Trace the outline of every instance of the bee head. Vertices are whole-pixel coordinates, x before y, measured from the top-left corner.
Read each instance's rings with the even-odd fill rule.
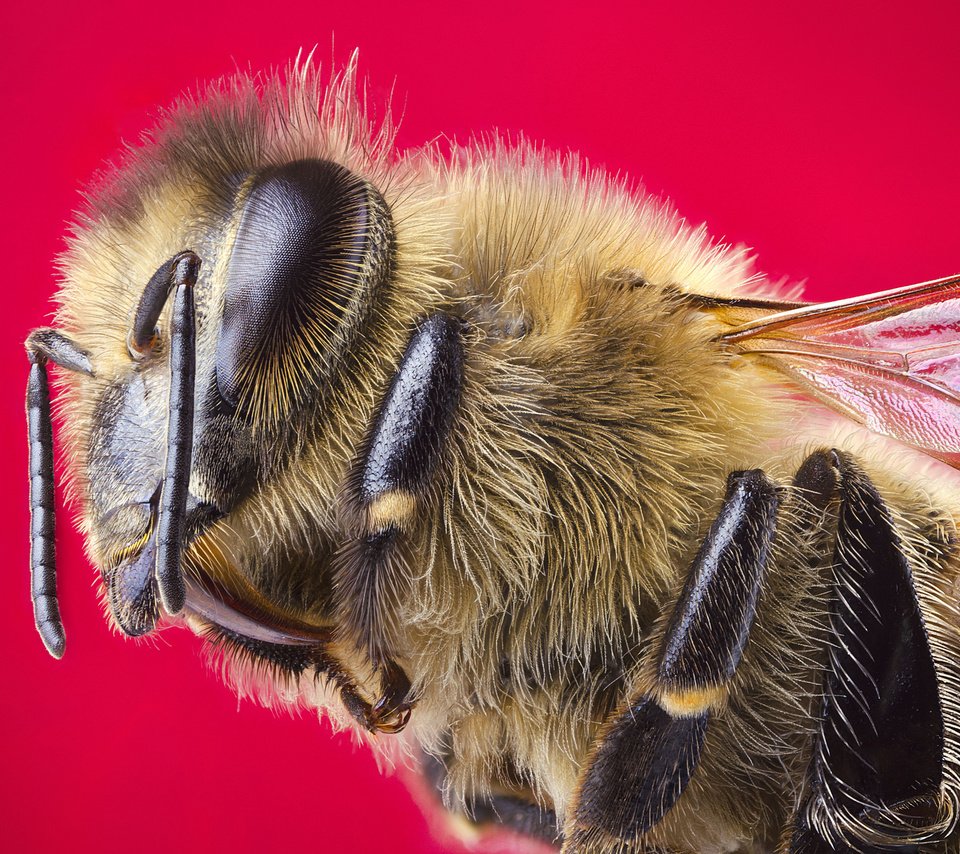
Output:
[[[149,144],[94,193],[64,259],[58,330],[39,330],[27,343],[41,367],[48,360],[70,369],[82,357],[81,369],[65,373],[61,404],[69,470],[83,506],[83,525],[91,557],[100,569],[109,612],[123,633],[140,636],[153,629],[162,611],[191,614],[272,641],[323,629],[338,497],[376,395],[403,346],[402,330],[429,300],[438,260],[417,228],[417,193],[410,181],[389,183],[384,160],[389,128],[373,131],[356,99],[351,69],[328,88],[317,110],[316,80],[302,73],[296,84],[233,82],[174,112]],[[303,469],[310,471],[310,495],[297,487]]]

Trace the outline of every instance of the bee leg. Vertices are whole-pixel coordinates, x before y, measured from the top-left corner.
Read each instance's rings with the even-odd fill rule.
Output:
[[[380,665],[381,695],[371,708],[371,719],[376,730],[383,733],[399,733],[405,728],[412,710],[411,684],[403,668],[392,659],[387,659]]]
[[[936,673],[909,563],[889,512],[872,482],[850,457],[835,450],[812,455],[801,468],[794,483],[823,505],[837,501],[837,523],[827,655],[818,731],[806,777],[804,794],[784,844],[790,854],[848,851],[858,854],[882,850],[910,852],[921,842],[941,842],[953,824],[952,810],[941,792],[943,777],[944,723]]]
[[[409,576],[400,545],[405,527],[411,522],[437,468],[460,401],[463,383],[464,351],[461,320],[439,312],[422,321],[412,335],[352,475],[350,509],[356,513],[356,535],[339,554],[335,584],[342,611],[342,624],[381,673],[384,694],[374,707],[375,713],[400,720],[408,713],[409,680],[393,659],[397,609]]]
[[[731,473],[722,507],[692,563],[679,599],[663,625],[661,637],[650,646],[648,687],[635,694],[602,727],[593,758],[582,772],[565,851],[615,851],[656,825],[682,794],[697,766],[711,716],[722,710],[753,623],[758,598],[773,540],[779,499],[775,485],[761,470]]]
[[[396,628],[392,621],[398,598],[409,575],[400,545],[400,529],[392,524],[384,530],[361,534],[346,544],[338,556],[334,578],[339,600],[342,604],[341,625],[346,636],[355,638],[359,647],[365,651],[375,669],[380,672],[381,696],[375,704],[378,714],[388,715],[405,704],[409,680],[393,659],[393,639]]]

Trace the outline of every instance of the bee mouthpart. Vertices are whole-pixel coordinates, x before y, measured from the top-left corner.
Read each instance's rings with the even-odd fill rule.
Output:
[[[332,635],[330,631],[292,623],[280,625],[262,617],[245,613],[242,604],[231,601],[220,592],[214,592],[206,582],[188,574],[185,579],[186,599],[184,609],[188,619],[192,616],[243,637],[269,644],[288,646],[314,646],[330,642]]]
[[[149,508],[149,521],[142,535],[137,539],[113,552],[103,573],[109,605],[117,625],[127,636],[138,637],[148,633],[154,629],[160,616],[160,587],[158,576],[160,513],[158,508],[161,490],[159,484],[150,501],[137,505],[145,509]],[[188,511],[183,524],[185,547],[220,515],[216,508],[195,499],[191,494],[187,496]],[[106,516],[107,519],[131,505],[124,505]]]
[[[212,627],[221,635],[225,635],[247,650],[262,652],[264,648],[297,648],[305,666],[311,667],[319,678],[322,674],[338,692],[344,708],[362,728],[372,733],[395,734],[402,731],[409,720],[414,703],[409,680],[399,665],[392,664],[381,672],[381,694],[371,702],[364,697],[356,681],[334,651],[336,630],[332,627],[314,627],[286,617],[275,618],[258,612],[256,606],[233,600],[205,575],[188,572],[185,576],[186,597],[184,611],[186,621],[197,631]]]
[[[142,543],[123,550],[120,562],[105,573],[108,601],[117,624],[126,635],[133,637],[143,636],[154,629],[159,615],[155,569],[157,554],[157,542],[156,527],[153,519]]]

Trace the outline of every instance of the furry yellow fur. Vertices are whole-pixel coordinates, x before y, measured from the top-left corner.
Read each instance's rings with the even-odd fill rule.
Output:
[[[450,441],[428,495],[387,494],[369,510],[371,527],[401,520],[409,585],[398,603],[399,660],[411,677],[417,702],[407,735],[370,738],[384,753],[424,750],[445,758],[445,799],[453,810],[505,784],[556,812],[562,828],[604,721],[644,679],[644,652],[683,582],[684,571],[719,506],[730,470],[761,467],[785,485],[807,452],[836,442],[775,375],[714,345],[721,322],[683,302],[682,293],[775,295],[741,248],[720,245],[636,188],[525,142],[484,141],[443,154],[436,147],[396,154],[390,122],[372,123],[351,65],[325,87],[310,66],[293,66],[285,81],[233,79],[174,109],[151,141],[92,193],[63,261],[57,323],[91,355],[96,377],[63,376],[59,415],[66,429],[70,473],[91,558],[99,566],[143,536],[143,519],[106,526],[90,492],[120,496],[90,458],[103,396],[114,387],[143,382],[162,399],[166,375],[159,369],[136,373],[126,350],[127,332],[142,288],[160,262],[188,247],[205,261],[198,284],[198,382],[209,377],[245,180],[262,168],[304,158],[332,159],[378,188],[391,212],[396,238],[392,278],[375,298],[363,338],[344,358],[305,416],[287,424],[305,354],[261,377],[250,440],[270,476],[191,548],[188,558],[234,597],[319,628],[332,626],[332,594],[325,572],[353,524],[346,482],[415,321],[438,308],[467,321],[465,386]],[[825,628],[821,571],[829,558],[829,519],[812,519],[788,497],[755,628],[722,713],[710,729],[702,763],[683,798],[643,843],[672,853],[773,849],[795,802],[813,729]],[[955,521],[960,515],[960,494],[931,476],[902,476],[909,451],[891,450],[886,464],[868,441],[858,451],[892,509],[908,550],[939,672],[948,728],[946,797],[960,797],[960,623]],[[227,679],[267,701],[312,706],[342,718],[336,692],[306,673],[294,678],[242,660],[226,667]],[[374,700],[377,683],[365,658],[342,639],[340,655],[363,693]],[[721,704],[711,696],[672,698],[685,707]],[[196,471],[190,491],[205,494],[204,471]],[[162,433],[164,422],[147,414],[144,430]]]

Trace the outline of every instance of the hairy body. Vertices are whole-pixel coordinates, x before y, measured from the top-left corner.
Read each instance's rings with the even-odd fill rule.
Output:
[[[145,503],[162,469],[166,367],[130,365],[127,332],[141,292],[159,262],[186,247],[204,259],[197,292],[197,428],[190,492],[231,509],[187,544],[185,570],[271,623],[332,632],[331,648],[364,697],[376,700],[378,676],[367,635],[352,630],[360,612],[409,678],[415,705],[405,734],[369,737],[385,753],[434,756],[435,778],[451,810],[478,813],[491,797],[507,796],[542,812],[544,826],[574,834],[573,807],[608,720],[651,684],[650,654],[735,471],[761,468],[781,487],[777,531],[749,641],[683,798],[635,847],[687,852],[774,850],[801,794],[816,730],[830,619],[825,574],[833,559],[834,517],[790,482],[805,457],[818,447],[848,450],[859,459],[889,508],[910,564],[939,681],[944,723],[944,791],[949,801],[960,791],[960,622],[956,519],[960,518],[960,489],[892,444],[841,435],[824,421],[804,418],[805,404],[767,366],[718,344],[724,321],[687,297],[773,296],[777,288],[754,275],[743,251],[713,244],[668,207],[569,158],[499,142],[394,154],[390,125],[371,126],[348,73],[322,93],[313,74],[300,68],[287,86],[236,81],[174,111],[151,145],[96,191],[65,258],[58,322],[95,365],[95,377],[65,376],[62,411],[73,479],[91,557],[105,571],[145,536]],[[286,342],[266,343],[249,357],[255,377],[241,397],[242,427],[218,410],[210,381],[233,254],[258,174],[312,157],[337,163],[378,189],[393,222],[391,276],[346,308],[349,330],[325,326],[321,309]],[[413,497],[401,491],[361,509],[356,471],[386,391],[416,323],[438,310],[463,321],[463,381],[448,437],[426,487]],[[244,693],[327,711],[349,725],[334,680],[292,648],[214,628],[209,614],[189,603],[183,619],[223,652],[226,676]],[[384,522],[403,533],[368,602],[354,586],[356,532]],[[583,845],[608,851],[609,841],[590,836]]]

